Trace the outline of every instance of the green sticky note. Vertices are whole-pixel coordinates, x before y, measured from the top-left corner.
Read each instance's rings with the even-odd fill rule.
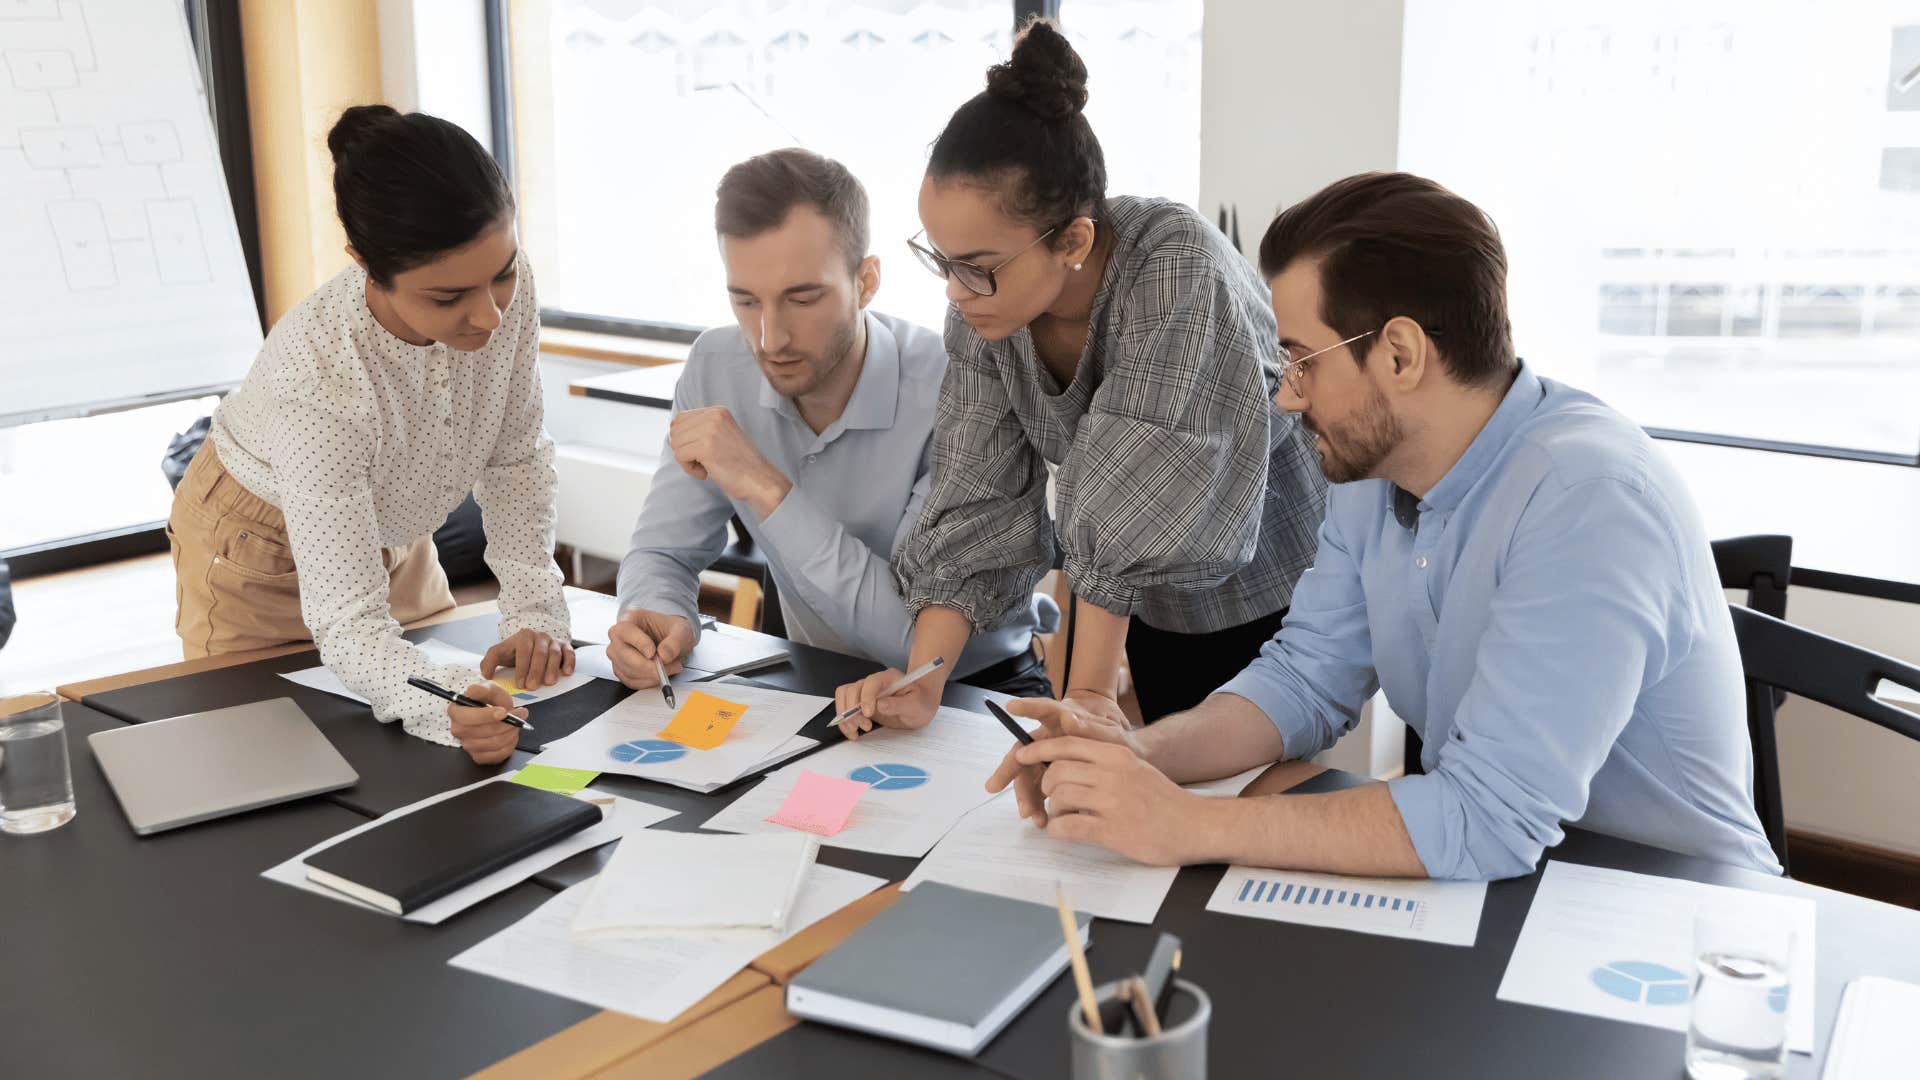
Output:
[[[593,770],[575,769],[529,764],[521,769],[513,778],[513,782],[566,795],[573,795],[588,786],[600,773]]]

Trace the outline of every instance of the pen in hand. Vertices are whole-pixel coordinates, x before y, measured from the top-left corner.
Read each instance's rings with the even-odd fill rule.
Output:
[[[881,692],[880,697],[890,696],[905,688],[945,664],[944,658],[936,656],[908,673]],[[838,725],[860,714],[862,708],[858,705],[851,707],[829,720],[829,726]]]
[[[456,705],[471,708],[492,708],[489,703],[478,701],[463,694],[448,689],[430,680],[416,676],[407,678],[407,684],[435,695]],[[514,716],[509,712],[502,717],[503,722],[519,729],[531,731],[534,727],[528,722]]]
[[[654,662],[662,694],[668,706],[677,709],[677,704],[674,693],[663,665],[656,652]]]

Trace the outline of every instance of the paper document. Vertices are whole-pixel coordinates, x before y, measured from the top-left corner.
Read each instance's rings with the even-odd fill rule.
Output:
[[[599,874],[571,924],[576,935],[623,936],[694,930],[740,932],[784,929],[816,857],[818,840],[803,834],[748,836],[648,831],[624,840]]]
[[[841,831],[823,841],[827,846],[899,856],[922,856],[966,813],[992,797],[983,785],[1015,741],[990,717],[942,707],[928,726],[919,730],[877,729],[852,742],[843,742],[776,771],[705,823],[709,830],[744,833],[785,831],[784,827],[764,820],[776,813],[804,770],[866,783],[870,786]]]
[[[1274,871],[1236,865],[1230,866],[1206,906],[1209,911],[1460,946],[1474,945],[1486,892],[1486,883],[1362,877],[1291,871]]]
[[[510,864],[438,900],[422,906],[402,916],[403,920],[433,925],[523,881],[574,854],[621,838],[676,815],[675,811],[630,799],[596,792],[596,797],[615,800],[600,823],[574,834]],[[326,840],[263,872],[262,877],[386,916],[389,912],[307,879],[304,860],[354,836],[432,804],[463,793],[486,783],[510,781],[514,774],[508,773],[438,794],[403,807]]]
[[[716,626],[703,632],[691,653],[683,662],[685,666],[720,676],[745,673],[766,668],[785,661],[790,653],[783,641],[771,637],[749,636],[743,632]]]
[[[575,639],[603,646],[609,639],[608,632],[617,619],[619,610],[618,600],[615,596],[569,588],[566,597],[572,633]]]
[[[787,930],[713,936],[696,934],[626,938],[577,938],[569,931],[574,915],[594,884],[591,880],[567,889],[523,919],[449,960],[450,965],[654,1022],[667,1022],[698,1002],[760,954],[885,883],[880,878],[817,864],[810,872]]]
[[[1920,1061],[1920,1027],[1913,1021],[1920,1016],[1920,986],[1879,976],[1862,976],[1846,985],[1828,1048],[1821,1080],[1876,1080],[1911,1075]]]
[[[1156,915],[1179,872],[1179,867],[1147,866],[1098,846],[1059,840],[1019,816],[1013,792],[1009,789],[965,815],[908,876],[902,888],[909,891],[927,880],[1046,905],[1054,902],[1056,884],[1064,886],[1076,908],[1098,917],[1149,924]],[[1263,766],[1226,779],[1188,787],[1211,796],[1234,796],[1267,768]]]
[[[713,749],[699,750],[661,737],[677,711],[667,705],[658,690],[637,691],[571,735],[546,745],[540,764],[638,776],[698,791],[711,791],[754,771],[769,760],[815,745],[811,739],[794,750],[789,744],[798,731],[832,702],[829,698],[736,684],[714,687],[729,701],[747,708]]]
[[[1689,1001],[1695,974],[1693,914],[1700,906],[1781,917],[1793,922],[1795,952],[1788,993],[1788,1045],[1793,1052],[1812,1053],[1815,992],[1815,903],[1811,900],[1556,861],[1548,862],[1496,995],[1499,999],[1685,1032],[1689,1022]]]
[[[595,675],[581,671],[576,653],[576,669],[573,675],[563,677],[550,687],[525,688],[514,682],[512,669],[499,669],[493,682],[507,690],[514,698],[517,705],[529,704],[557,697],[589,682]],[[368,700],[347,688],[337,675],[323,665],[298,671],[281,673],[281,677],[298,684],[368,705]],[[462,666],[479,671],[482,656],[433,638],[415,643],[436,666]],[[464,693],[466,686],[453,686],[446,689]],[[426,691],[412,691],[424,695]]]

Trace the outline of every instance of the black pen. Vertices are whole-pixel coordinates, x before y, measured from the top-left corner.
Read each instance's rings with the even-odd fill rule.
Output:
[[[454,692],[430,680],[419,677],[409,677],[406,682],[410,685],[435,695],[456,705],[472,708],[492,708],[488,703],[475,700],[461,693]],[[533,725],[509,713],[502,718],[505,723],[523,730],[533,730]]]
[[[1020,743],[1030,745],[1036,740],[1023,728],[1001,707],[996,703],[990,700],[985,703],[988,710]]]

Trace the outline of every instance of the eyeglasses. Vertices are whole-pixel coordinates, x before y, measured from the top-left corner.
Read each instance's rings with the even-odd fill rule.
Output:
[[[1291,353],[1285,346],[1279,346],[1278,355],[1282,363],[1282,377],[1297,396],[1304,398],[1305,393],[1302,381],[1309,362],[1317,356],[1352,343],[1379,331],[1368,330],[1326,347],[1314,351],[1297,359],[1292,358]]]
[[[1297,396],[1306,397],[1303,382],[1308,363],[1317,356],[1357,341],[1380,331],[1376,329],[1363,332],[1295,359],[1284,345],[1278,348],[1278,357],[1282,364],[1282,377]],[[1437,328],[1424,330],[1429,337],[1438,337],[1442,332]]]
[[[908,245],[920,262],[931,272],[944,280],[950,276],[957,280],[967,289],[978,296],[991,297],[997,293],[996,274],[1027,251],[1059,230],[1055,228],[1048,230],[1020,250],[990,269],[971,262],[947,258],[918,241],[926,234],[924,229],[908,240]]]

